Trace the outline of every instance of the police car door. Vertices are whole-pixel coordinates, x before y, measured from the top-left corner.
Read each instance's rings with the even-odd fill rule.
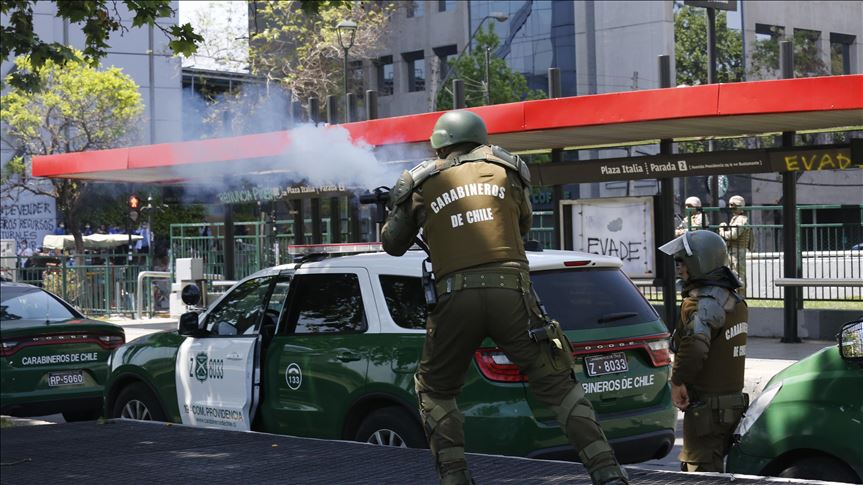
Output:
[[[373,358],[377,340],[373,337],[379,328],[370,278],[365,268],[336,268],[299,269],[291,281],[289,297],[276,335],[268,347],[263,366],[265,394],[261,409],[261,424],[268,432],[341,439],[343,421],[358,392],[366,383],[369,360]]]
[[[198,338],[187,337],[179,349],[176,361],[176,381],[179,410],[183,424],[237,430],[249,430],[256,410],[259,393],[260,373],[259,363],[261,326],[274,325],[275,318],[266,311],[267,301],[275,278],[271,276],[248,280],[235,287],[206,314],[204,324],[210,335]]]

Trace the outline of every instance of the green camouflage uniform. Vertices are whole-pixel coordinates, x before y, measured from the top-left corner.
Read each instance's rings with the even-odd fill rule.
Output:
[[[683,293],[684,299],[672,344],[676,352],[671,379],[675,385],[686,385],[690,403],[684,415],[684,444],[679,457],[684,471],[698,471],[723,472],[723,460],[730,446],[731,435],[748,403],[746,396],[742,394],[748,324],[748,309],[745,301],[734,292],[718,286],[687,286]]]
[[[619,477],[622,473],[580,384],[575,381],[571,367],[561,364],[561,358],[550,358],[549,344],[532,342],[527,329],[545,325],[533,298],[522,238],[531,227],[532,212],[529,197],[529,172],[521,159],[497,147],[482,145],[467,153],[455,151],[445,159],[425,162],[401,177],[391,193],[390,212],[381,234],[384,250],[399,257],[409,248],[420,228],[429,245],[436,282],[438,301],[428,318],[426,338],[415,382],[424,426],[442,483],[466,483],[469,478],[464,452],[463,416],[456,403],[475,350],[489,336],[527,376],[531,390],[539,400],[555,410],[562,428],[576,448],[596,483]]]
[[[742,214],[735,214],[728,225],[721,225],[719,229],[719,234],[726,242],[731,268],[735,270],[743,286],[743,287],[737,290],[739,294],[746,296],[747,282],[747,276],[746,267],[748,252],[752,246],[752,229],[748,223],[748,215]]]

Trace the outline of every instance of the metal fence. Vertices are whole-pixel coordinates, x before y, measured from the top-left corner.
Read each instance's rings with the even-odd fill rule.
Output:
[[[106,315],[131,315],[135,313],[136,281],[138,273],[147,269],[148,264],[145,255],[134,255],[131,262],[126,254],[101,254],[95,257],[89,255],[83,259],[85,264],[76,265],[74,258],[67,256],[39,257],[0,257],[0,264],[4,278],[41,287],[55,294],[79,309],[82,313],[93,316]],[[143,296],[144,308],[156,310],[167,310],[169,288],[162,284],[151,284]]]
[[[145,255],[134,255],[130,262],[126,254],[86,254],[82,265],[76,265],[70,256],[50,258],[0,258],[3,277],[41,286],[75,305],[88,315],[131,314],[135,312],[136,278],[139,272],[150,268]],[[803,278],[863,280],[863,206],[818,205],[797,207],[797,256]],[[729,248],[737,260],[736,270],[745,278],[747,298],[778,300],[784,297],[784,288],[775,285],[775,280],[784,277],[783,227],[781,223],[782,206],[753,206],[744,209],[749,216],[752,242],[744,254],[735,254],[736,247]],[[296,250],[293,220],[268,222],[235,222],[235,278],[240,279],[262,268],[292,261]],[[207,280],[224,280],[224,225],[220,223],[170,225],[171,271],[175,259],[191,257],[204,259]],[[804,287],[802,291],[805,300],[863,301],[863,287]],[[169,281],[148,281],[143,299],[144,309],[168,310]],[[554,231],[553,213],[549,211],[534,212],[534,226],[527,237],[537,240],[547,248],[552,246]],[[708,230],[719,231],[721,222],[731,218],[726,209],[703,208],[709,219]],[[637,285],[650,300],[661,300],[661,289],[651,281],[636,281]],[[819,222],[818,217],[841,208],[848,222]],[[322,223],[323,243],[331,242],[329,219]],[[302,241],[311,243],[312,233],[305,233]],[[311,228],[311,221],[307,220],[304,227]]]
[[[237,280],[264,268],[293,261],[291,248],[296,242],[293,220],[238,222],[234,224],[234,274]],[[170,244],[172,261],[178,258],[203,258],[205,271],[213,279],[222,279],[225,273],[224,260],[224,223],[200,223],[198,224],[171,224],[170,229]],[[330,218],[321,218],[321,239],[324,244],[332,242],[331,223]],[[309,244],[313,239],[313,234],[305,231],[312,227],[312,219],[305,219],[304,224],[303,244]]]
[[[555,222],[553,211],[533,211],[533,225],[527,236],[528,240],[534,240],[539,241],[543,248],[550,249],[555,246],[554,237]]]
[[[844,280],[863,280],[863,205],[848,206],[832,205],[797,206],[797,228],[795,236],[798,250],[796,255],[803,279],[828,278]],[[740,274],[745,284],[745,291],[748,298],[778,300],[783,298],[785,289],[775,285],[775,280],[784,277],[784,257],[783,238],[785,227],[781,224],[782,206],[752,206],[743,209],[749,217],[748,227],[751,231],[751,243],[746,247],[732,243],[728,245],[732,268]],[[863,287],[830,286],[826,287],[803,287],[802,292],[804,300],[863,301]],[[708,220],[707,226],[690,229],[704,229],[720,232],[722,222],[731,219],[728,209],[712,208],[703,208]],[[818,214],[825,214],[829,211],[843,211],[853,222],[818,222]],[[661,288],[653,286],[653,282],[640,282],[639,286],[649,299],[661,300]]]

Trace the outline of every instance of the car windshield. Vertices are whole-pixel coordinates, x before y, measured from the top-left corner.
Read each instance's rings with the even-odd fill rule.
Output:
[[[73,312],[53,296],[38,288],[32,287],[16,287],[4,286],[2,290],[2,297],[0,297],[0,320],[34,320],[57,321],[81,317]]]
[[[660,317],[627,277],[618,268],[594,268],[588,269],[531,272],[531,279],[549,315],[560,322],[564,330],[598,329],[654,321]]]

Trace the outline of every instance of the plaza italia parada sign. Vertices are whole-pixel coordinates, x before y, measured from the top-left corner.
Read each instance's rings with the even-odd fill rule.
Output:
[[[758,173],[802,171],[847,170],[863,168],[863,161],[851,159],[851,149],[847,146],[825,148],[815,147],[749,150],[649,156],[563,162],[530,166],[533,185],[560,185],[570,183],[595,182],[736,174],[741,173]]]
[[[576,161],[530,165],[533,186],[547,186],[574,183],[703,176],[751,173],[839,170],[863,169],[863,160],[852,159],[850,146],[780,148],[664,155]],[[219,202],[229,204],[311,197],[330,197],[350,195],[353,191],[343,184],[318,186],[257,186],[220,192],[217,196]]]

